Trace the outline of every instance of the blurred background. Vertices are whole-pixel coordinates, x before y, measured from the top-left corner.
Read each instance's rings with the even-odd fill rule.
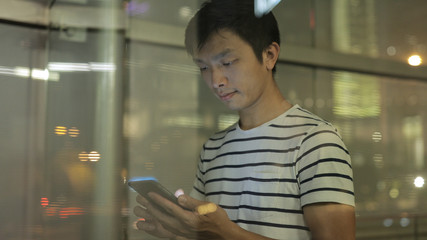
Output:
[[[137,194],[126,187],[128,179],[138,176],[154,176],[172,191],[181,188],[190,191],[201,146],[211,134],[234,123],[238,117],[215,99],[201,80],[198,69],[184,50],[183,41],[186,23],[203,1],[191,0],[0,0],[0,240],[100,239],[104,240],[155,239],[134,229],[137,219],[132,212]],[[352,155],[357,209],[357,239],[418,240],[427,239],[427,187],[424,182],[427,177],[426,141],[427,131],[427,0],[284,0],[273,10],[278,20],[283,40],[276,78],[286,98],[321,116],[337,126]]]

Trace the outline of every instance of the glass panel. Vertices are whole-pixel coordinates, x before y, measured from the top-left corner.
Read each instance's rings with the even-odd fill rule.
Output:
[[[276,18],[279,25],[279,30],[281,34],[281,38],[282,44],[286,44],[306,46],[312,46],[312,37],[314,25],[314,18],[311,0],[300,0],[294,1],[284,0],[277,5],[273,10]]]
[[[293,104],[297,104],[306,109],[312,111],[314,107],[315,101],[313,94],[314,90],[313,85],[313,70],[310,68],[301,66],[285,64],[278,64],[275,79],[281,91],[285,98]]]
[[[327,49],[350,54],[357,54],[377,58],[389,59],[403,62],[407,62],[410,57],[414,55],[419,56],[423,65],[426,65],[427,53],[427,35],[423,23],[427,22],[427,16],[424,11],[427,7],[427,2],[423,0],[393,1],[387,0],[330,0],[328,1],[315,1],[316,9],[316,47]],[[411,60],[416,63],[416,57]]]
[[[0,65],[0,95],[2,106],[0,110],[0,146],[3,158],[0,162],[0,176],[2,193],[0,199],[0,239],[121,239],[124,234],[121,217],[126,216],[127,188],[124,183],[126,176],[122,147],[122,102],[123,84],[121,64],[122,60],[124,32],[75,29],[68,31],[40,30],[38,26],[4,21],[9,24],[0,24],[0,34],[2,35]]]
[[[129,97],[125,119],[125,131],[129,144],[129,177],[153,176],[160,180],[171,192],[182,187],[187,193],[191,189],[195,174],[196,165],[202,144],[215,132],[225,128],[238,120],[237,114],[227,109],[220,101],[216,99],[201,79],[199,71],[183,49],[168,48],[132,41],[129,46],[130,58],[128,65],[130,73]],[[310,68],[279,64],[276,78],[280,88],[292,96],[292,100],[309,109],[313,108],[313,100],[311,100],[313,72]],[[140,231],[131,230],[129,235],[131,240],[143,236],[147,239],[154,239]],[[129,203],[131,210],[136,204],[135,199],[136,193],[131,192]],[[136,216],[131,216],[129,226],[133,227],[136,220]]]
[[[128,141],[129,169],[129,177],[150,176],[157,178],[167,188],[173,192],[179,188],[188,193],[191,189],[196,167],[199,152],[204,140],[199,134],[199,130],[207,126],[213,126],[213,122],[199,112],[199,71],[183,49],[170,48],[131,41],[129,45],[129,60],[127,64],[129,72],[129,95],[126,105],[124,132]],[[129,225],[132,229],[128,232],[130,239],[156,239],[140,231],[135,231],[133,223],[138,219],[131,213]],[[136,204],[136,192],[130,191],[129,204],[131,210]]]
[[[426,171],[427,163],[425,157],[426,142],[425,138],[427,122],[425,110],[427,106],[427,83],[410,80],[388,78],[350,72],[318,70],[316,74],[316,95],[327,102],[332,100],[333,108],[316,108],[318,113],[334,123],[339,130],[351,153],[353,166],[358,218],[358,236],[382,236],[389,239],[398,232],[403,235],[408,234],[406,238],[394,238],[398,239],[413,239],[415,226],[420,219],[424,220],[427,213],[425,202],[427,201],[427,190],[421,183],[427,178]]]
[[[87,237],[94,239],[118,239],[122,232],[120,228],[122,206],[126,199],[123,194],[127,189],[123,183],[126,178],[124,169],[125,163],[122,150],[122,89],[121,68],[119,62],[122,56],[119,52],[123,47],[123,35],[113,31],[87,31],[83,29],[77,29],[79,38],[62,31],[50,31],[50,48],[48,68],[51,74],[57,75],[56,81],[49,82],[47,100],[47,121],[46,126],[48,134],[46,139],[47,145],[42,190],[42,199],[47,202],[41,214],[46,222],[44,232],[49,240],[53,236],[61,236],[61,239],[79,239]],[[61,221],[69,223],[57,225]]]
[[[128,15],[132,18],[140,19],[148,21],[170,25],[185,27],[187,23],[197,10],[199,7],[199,0],[176,0],[172,1],[144,0],[131,0],[126,3],[126,10]]]
[[[0,49],[0,146],[1,157],[0,164],[0,239],[23,239],[40,238],[39,230],[41,226],[40,212],[41,173],[43,166],[42,162],[44,155],[43,149],[44,145],[45,130],[44,126],[45,114],[46,75],[44,70],[46,51],[45,44],[48,31],[8,25],[0,23],[1,42]],[[27,228],[22,226],[32,226]]]
[[[0,27],[1,42],[0,71],[0,151],[3,157],[0,163],[0,239],[156,239],[134,228],[135,217],[131,211],[136,204],[135,194],[124,184],[129,178],[139,176],[154,176],[172,191],[182,187],[188,193],[191,187],[201,146],[211,134],[237,121],[238,117],[219,102],[201,80],[199,72],[182,47],[145,42],[129,39],[125,53],[125,31],[105,31],[93,29],[45,30],[39,27],[4,20]],[[426,83],[409,79],[400,79],[280,63],[275,77],[280,89],[290,101],[314,112],[338,127],[352,155],[357,206],[357,239],[427,239],[427,215],[426,164]],[[406,62],[410,55],[416,54],[425,59],[427,38],[424,29],[426,1],[356,0],[284,0],[274,9],[282,35],[283,44],[298,45],[324,50]],[[129,18],[183,30],[188,20],[202,1],[196,0],[145,1],[144,0],[114,1],[115,6],[124,6]],[[109,1],[87,0],[33,0],[39,3],[52,3],[73,6],[78,5],[87,10],[102,6]]]

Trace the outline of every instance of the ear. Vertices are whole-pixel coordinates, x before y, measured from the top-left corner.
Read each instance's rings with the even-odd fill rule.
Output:
[[[263,57],[264,63],[267,68],[267,69],[271,71],[274,67],[278,59],[280,51],[280,47],[278,43],[274,42],[273,42],[264,50],[263,55]]]

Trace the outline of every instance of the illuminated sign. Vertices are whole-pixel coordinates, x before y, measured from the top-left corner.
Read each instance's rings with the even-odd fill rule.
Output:
[[[257,17],[261,17],[264,15],[269,13],[281,0],[255,0],[255,14]]]

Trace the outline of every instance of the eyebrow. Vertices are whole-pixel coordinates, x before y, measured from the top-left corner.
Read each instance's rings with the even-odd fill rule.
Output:
[[[212,57],[212,60],[216,61],[217,60],[223,58],[232,52],[233,52],[233,50],[228,48],[223,51],[219,53]],[[194,58],[193,61],[197,63],[203,63],[204,61],[200,59],[196,58]]]

